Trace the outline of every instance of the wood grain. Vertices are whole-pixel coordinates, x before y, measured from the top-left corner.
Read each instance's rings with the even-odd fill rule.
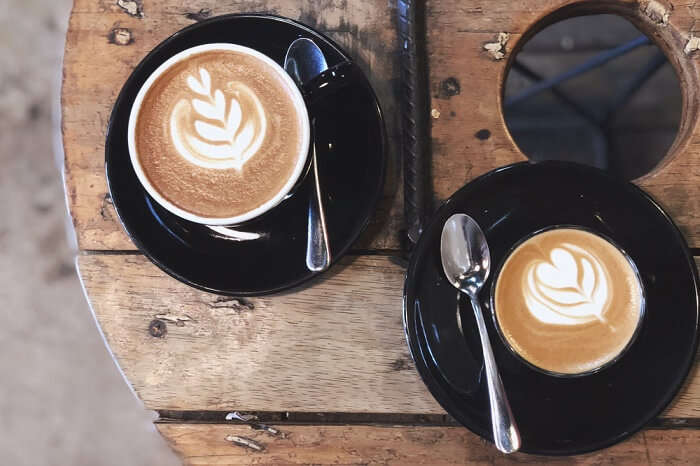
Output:
[[[401,307],[402,270],[384,257],[368,256],[344,259],[329,276],[300,291],[276,296],[246,300],[252,310],[235,300],[197,291],[167,276],[141,256],[89,255],[78,258],[80,273],[95,314],[110,347],[127,378],[146,407],[153,409],[198,410],[230,409],[272,411],[402,412],[409,413],[440,412],[439,407],[428,394],[412,366],[403,334]],[[168,327],[164,338],[153,338],[148,331],[149,323],[160,315]],[[172,322],[178,318],[186,319],[179,327]]]
[[[416,374],[404,341],[401,319],[402,270],[384,256],[347,257],[328,276],[292,293],[243,301],[198,292],[165,275],[142,256],[134,255],[80,255],[77,263],[97,322],[124,374],[148,409],[443,414]],[[142,1],[135,17],[112,0],[75,0],[67,37],[62,98],[66,193],[81,250],[135,250],[119,225],[103,177],[105,131],[113,103],[131,70],[154,46],[174,32],[207,16],[238,12],[269,12],[296,18],[326,33],[345,47],[370,77],[385,113],[390,137],[390,162],[385,194],[369,230],[355,247],[362,249],[398,249],[402,204],[396,142],[398,138],[397,63],[394,3],[385,1],[309,0]],[[695,0],[650,2],[670,14],[667,24],[647,11],[647,0],[523,0],[518,2],[477,0],[428,0],[429,87],[432,97],[432,172],[436,204],[472,178],[502,165],[524,159],[505,127],[501,111],[501,86],[514,52],[538,27],[571,14],[618,12],[660,43],[679,75],[684,92],[683,124],[666,162],[650,176],[636,181],[666,207],[695,247],[700,247],[700,133],[698,118],[698,52],[682,52],[691,35],[700,35],[700,7]],[[180,424],[158,424],[158,429],[191,464],[370,463],[425,464],[541,462],[545,459],[524,455],[502,457],[466,429],[446,427],[286,426],[287,438],[272,438],[243,426]],[[699,430],[649,430],[605,452],[560,460],[582,464],[619,463],[626,464],[697,463]],[[700,418],[700,372],[695,367],[680,395],[663,415],[667,418]],[[261,454],[226,442],[226,435],[240,435],[266,444]],[[483,48],[501,33],[510,34],[499,61]]]
[[[444,413],[425,388],[413,366],[403,334],[401,301],[404,273],[385,256],[364,256],[345,258],[330,276],[296,292],[246,301],[247,307],[240,302],[195,290],[167,276],[143,257],[136,255],[82,255],[78,259],[79,270],[95,315],[110,347],[127,378],[146,407],[151,409],[400,413]],[[700,418],[700,372],[695,368],[684,390],[663,417]],[[161,338],[150,336],[148,326],[155,318],[166,323],[167,333]]]
[[[490,444],[463,428],[457,427],[302,426],[280,426],[283,435],[276,437],[239,425],[203,425],[157,424],[157,428],[189,465],[280,464],[356,464],[409,465],[414,464],[439,465],[486,464],[490,465],[523,464],[564,464],[587,465],[612,464],[618,465],[695,464],[700,456],[700,430],[648,430],[637,434],[626,441],[602,451],[571,457],[545,457],[518,453],[508,456],[501,454]],[[230,435],[252,440],[265,449],[259,451],[233,444]]]
[[[400,171],[395,149],[398,136],[398,107],[393,95],[397,92],[398,60],[393,8],[387,8],[387,2],[378,0],[351,3],[346,0],[278,0],[246,1],[240,0],[183,2],[178,0],[142,1],[143,17],[134,17],[118,6],[116,0],[76,0],[70,20],[64,60],[64,76],[62,96],[62,125],[65,156],[65,175],[68,203],[77,234],[80,250],[134,250],[134,246],[122,230],[108,195],[104,173],[104,147],[107,125],[113,105],[123,84],[137,63],[156,45],[178,30],[203,17],[232,13],[251,12],[267,12],[297,19],[327,34],[345,49],[367,74],[377,94],[384,112],[389,138],[389,163],[384,196],[368,230],[355,247],[362,249],[385,249],[398,248],[398,233],[402,224],[402,200],[400,186]]]
[[[469,180],[499,166],[525,159],[504,126],[501,108],[501,89],[511,55],[531,34],[549,21],[575,14],[613,12],[623,15],[652,37],[665,49],[685,88],[682,126],[665,165],[637,182],[669,210],[694,247],[700,247],[700,141],[697,113],[698,53],[684,54],[683,49],[691,35],[700,32],[700,8],[694,0],[651,2],[671,12],[667,24],[660,24],[644,11],[647,1],[626,0],[620,1],[529,0],[518,2],[475,0],[429,0],[427,21],[430,62],[430,88],[434,113],[432,132],[432,172],[437,204]],[[134,17],[111,1],[76,0],[66,43],[63,97],[63,124],[66,183],[69,203],[81,250],[130,250],[135,248],[120,228],[106,192],[103,164],[105,130],[113,102],[132,68],[151,48],[177,30],[204,16],[246,11],[271,12],[302,20],[326,33],[346,47],[370,77],[387,116],[391,142],[391,161],[386,193],[370,228],[356,247],[390,249],[399,248],[398,231],[402,226],[401,211],[400,172],[395,150],[398,131],[396,92],[398,75],[393,4],[378,0],[362,2],[307,0],[261,0],[256,2],[203,0],[188,4],[174,0],[143,3],[143,17]],[[495,60],[483,47],[494,41],[501,32],[509,33],[504,59]],[[456,91],[449,86],[456,82],[460,88]]]
[[[474,0],[468,2],[453,0],[429,0],[427,25],[433,117],[432,134],[433,177],[437,200],[444,199],[469,180],[499,166],[526,159],[507,132],[501,110],[501,94],[510,59],[530,36],[548,23],[574,15],[590,13],[616,13],[622,15],[659,43],[679,75],[682,87],[685,91],[682,124],[677,138],[664,165],[637,183],[652,194],[668,211],[684,232],[693,248],[700,246],[700,130],[698,126],[698,55],[682,52],[689,38],[700,29],[700,8],[695,1],[650,2],[671,13],[667,24],[656,23],[644,10],[649,2],[632,0],[614,1],[544,0],[504,1]],[[504,59],[497,60],[483,48],[485,44],[495,42],[501,32],[510,35],[504,49]]]

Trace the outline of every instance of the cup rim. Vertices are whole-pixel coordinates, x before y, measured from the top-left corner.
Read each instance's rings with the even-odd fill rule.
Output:
[[[239,224],[262,215],[276,206],[283,200],[296,184],[304,170],[309,156],[311,133],[309,114],[305,101],[297,85],[281,66],[268,56],[252,48],[237,44],[229,43],[207,43],[182,50],[165,61],[151,74],[141,86],[130,110],[127,135],[129,153],[132,166],[140,183],[151,197],[160,205],[173,214],[186,220],[201,224],[218,226]],[[252,56],[269,65],[285,82],[290,90],[290,95],[300,115],[302,138],[298,155],[297,162],[291,175],[281,189],[274,196],[258,207],[235,216],[227,217],[208,217],[196,215],[173,204],[158,192],[147,177],[141,165],[136,147],[135,134],[136,123],[146,94],[159,77],[177,63],[193,55],[214,50],[219,50],[239,52]]]
[[[515,243],[504,255],[492,278],[489,300],[491,316],[498,335],[506,348],[528,367],[546,375],[561,378],[575,378],[592,375],[598,373],[614,364],[624,356],[636,340],[640,332],[646,313],[647,301],[646,290],[638,267],[626,250],[608,236],[598,232],[588,227],[572,224],[555,224],[538,229],[526,235]],[[640,306],[639,317],[634,331],[626,344],[615,357],[603,364],[583,372],[571,373],[565,373],[553,371],[540,367],[529,361],[514,348],[505,336],[498,321],[495,303],[495,292],[499,276],[507,260],[518,247],[530,239],[540,234],[557,229],[577,229],[595,235],[608,242],[623,255],[631,267],[637,280],[640,292]]]

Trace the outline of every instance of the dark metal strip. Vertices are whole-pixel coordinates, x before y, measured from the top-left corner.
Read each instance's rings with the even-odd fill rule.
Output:
[[[432,194],[430,178],[429,147],[430,136],[429,119],[429,99],[427,74],[427,56],[425,46],[425,2],[418,0],[397,0],[398,22],[398,35],[400,43],[400,63],[401,77],[400,100],[402,115],[402,156],[404,171],[404,209],[408,238],[413,243],[417,242],[429,212]]]

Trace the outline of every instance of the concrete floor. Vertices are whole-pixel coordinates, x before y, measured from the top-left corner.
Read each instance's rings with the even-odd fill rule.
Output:
[[[55,149],[59,137],[53,117],[57,108],[63,43],[71,0],[0,0],[0,374],[0,464],[12,465],[172,465],[180,463],[151,425],[152,414],[143,408],[127,386],[105,348],[82,293],[74,268],[74,249],[70,246],[63,190]]]

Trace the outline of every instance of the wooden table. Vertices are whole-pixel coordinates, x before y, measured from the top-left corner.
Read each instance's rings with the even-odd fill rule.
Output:
[[[394,1],[378,0],[194,0],[75,0],[67,39],[62,100],[66,193],[79,244],[78,267],[92,309],[119,366],[145,407],[161,414],[155,426],[189,464],[274,463],[383,463],[546,462],[544,458],[519,454],[507,458],[467,430],[455,425],[428,393],[414,369],[404,340],[401,318],[403,268],[398,263],[402,205],[400,166],[398,158],[398,61]],[[387,186],[376,216],[354,250],[325,276],[302,289],[270,297],[247,299],[226,298],[197,291],[163,274],[134,247],[118,223],[104,179],[104,140],[110,110],[122,85],[137,62],[158,43],[180,28],[212,15],[250,11],[274,13],[296,18],[326,33],[347,49],[370,77],[385,112],[391,143]],[[581,2],[552,14],[557,8],[573,2],[556,0],[432,0],[427,2],[434,192],[442,200],[468,180],[495,167],[524,158],[506,131],[500,109],[500,89],[511,55],[525,37],[549,21],[580,12],[611,11],[622,13],[662,45],[681,78],[685,100],[680,134],[663,166],[637,183],[649,191],[672,213],[694,248],[700,248],[700,131],[698,127],[698,45],[700,8],[695,1],[613,1]],[[611,449],[566,460],[578,462],[679,463],[700,461],[700,375],[695,369],[680,395],[651,427]],[[279,434],[224,420],[231,411],[258,412]]]

